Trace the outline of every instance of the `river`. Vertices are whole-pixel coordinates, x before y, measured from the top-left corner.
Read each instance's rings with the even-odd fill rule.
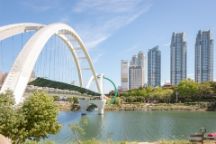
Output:
[[[81,116],[80,112],[60,112],[58,119],[62,125],[62,129],[58,134],[49,136],[49,139],[53,141],[58,144],[66,144],[74,140],[74,136],[72,131],[69,127],[70,124],[79,123],[83,119],[89,123],[84,126],[85,134],[80,137],[80,139],[89,139],[94,138],[102,140],[112,139],[114,141],[120,141],[124,140],[133,141],[155,141],[163,139],[188,139],[189,135],[199,130],[200,128],[205,127],[208,132],[216,132],[216,112],[187,112],[167,111],[169,112],[161,111],[152,111],[144,112],[140,111],[136,112],[136,111],[127,112],[123,111],[117,112],[107,112],[103,115],[98,115],[94,112],[90,113],[85,116]]]

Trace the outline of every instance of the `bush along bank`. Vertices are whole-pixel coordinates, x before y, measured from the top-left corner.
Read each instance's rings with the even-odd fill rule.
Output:
[[[115,103],[111,105],[111,99],[113,92],[110,93],[110,99],[107,100],[106,111],[127,110],[133,111],[134,110],[178,110],[201,111],[216,111],[216,82],[211,82],[197,83],[192,80],[188,79],[189,80],[184,80],[180,82],[177,86],[170,86],[160,87],[152,88],[154,87],[149,87],[134,89],[124,92],[120,92],[120,96],[115,99]],[[69,99],[63,101],[69,101],[71,104],[64,105],[64,103],[62,104],[60,109],[64,111],[65,107],[69,110],[79,110],[78,99],[76,103],[75,103]]]

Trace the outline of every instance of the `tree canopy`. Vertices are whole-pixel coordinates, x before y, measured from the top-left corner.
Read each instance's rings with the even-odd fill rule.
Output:
[[[56,105],[54,103],[53,97],[47,96],[48,95],[42,92],[34,92],[31,96],[27,97],[23,104],[19,106],[14,106],[14,101],[12,93],[8,92],[0,95],[0,133],[6,136],[12,140],[13,144],[19,144],[23,143],[27,140],[34,140],[38,141],[40,138],[44,138],[48,136],[48,134],[53,134],[57,133],[60,129],[60,125],[57,121],[58,110]]]

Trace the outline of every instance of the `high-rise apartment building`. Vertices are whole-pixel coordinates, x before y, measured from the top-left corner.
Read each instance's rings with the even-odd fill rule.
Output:
[[[138,62],[137,55],[133,55],[133,56],[130,62],[130,66],[135,65],[133,66],[137,65],[137,60]]]
[[[198,82],[212,81],[213,79],[213,52],[214,54],[213,45],[213,41],[210,30],[208,31],[202,31],[200,30],[197,35],[196,39],[195,48],[195,81]]]
[[[130,66],[129,69],[129,89],[133,89],[143,87],[144,85],[144,68],[140,66]]]
[[[140,51],[137,55],[137,65],[143,67],[144,67],[144,58],[145,60],[143,52]]]
[[[122,60],[121,63],[121,88],[123,91],[127,91],[128,89],[129,83],[128,85],[129,80],[128,75],[129,77],[129,68],[128,61],[124,60]]]
[[[134,55],[131,60],[129,70],[129,89],[132,89],[142,87],[144,86],[145,71],[144,70],[145,57],[143,53],[144,52],[139,52],[138,55]]]
[[[153,48],[148,51],[148,85],[153,87],[160,86],[161,84],[161,51],[160,51],[158,46],[157,46]]]
[[[170,48],[171,49],[170,58],[171,63],[170,68],[171,72],[171,84],[174,85],[178,84],[180,81],[186,79],[187,69],[187,45],[185,39],[185,34],[183,33],[173,33],[172,36]]]

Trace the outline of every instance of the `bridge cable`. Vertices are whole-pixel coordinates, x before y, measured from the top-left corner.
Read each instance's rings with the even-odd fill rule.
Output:
[[[50,74],[51,70],[51,64],[52,60],[51,57],[52,59],[51,54],[53,47],[53,36],[50,41],[51,41],[50,44],[49,51],[51,52],[48,52],[48,58],[49,56],[48,63],[48,76],[50,79],[51,76],[51,72]]]
[[[4,52],[5,46],[5,42],[1,41],[1,64],[2,68],[1,71],[4,72],[4,56],[5,56]]]
[[[61,75],[61,78],[63,82],[65,82],[64,75],[66,75],[65,66],[66,68],[65,63],[65,58],[64,54],[65,50],[64,48],[65,48],[63,44],[61,42],[61,49],[60,54],[61,52],[61,58],[60,65],[62,65],[62,70],[60,71]]]
[[[2,40],[0,40],[0,71],[2,71]]]
[[[54,57],[53,55],[54,61],[54,66],[53,64],[54,72],[53,70],[54,74],[54,81],[55,79],[55,56],[56,44],[56,35],[54,36],[55,38],[54,45],[55,43],[54,50],[54,54],[53,52]]]

